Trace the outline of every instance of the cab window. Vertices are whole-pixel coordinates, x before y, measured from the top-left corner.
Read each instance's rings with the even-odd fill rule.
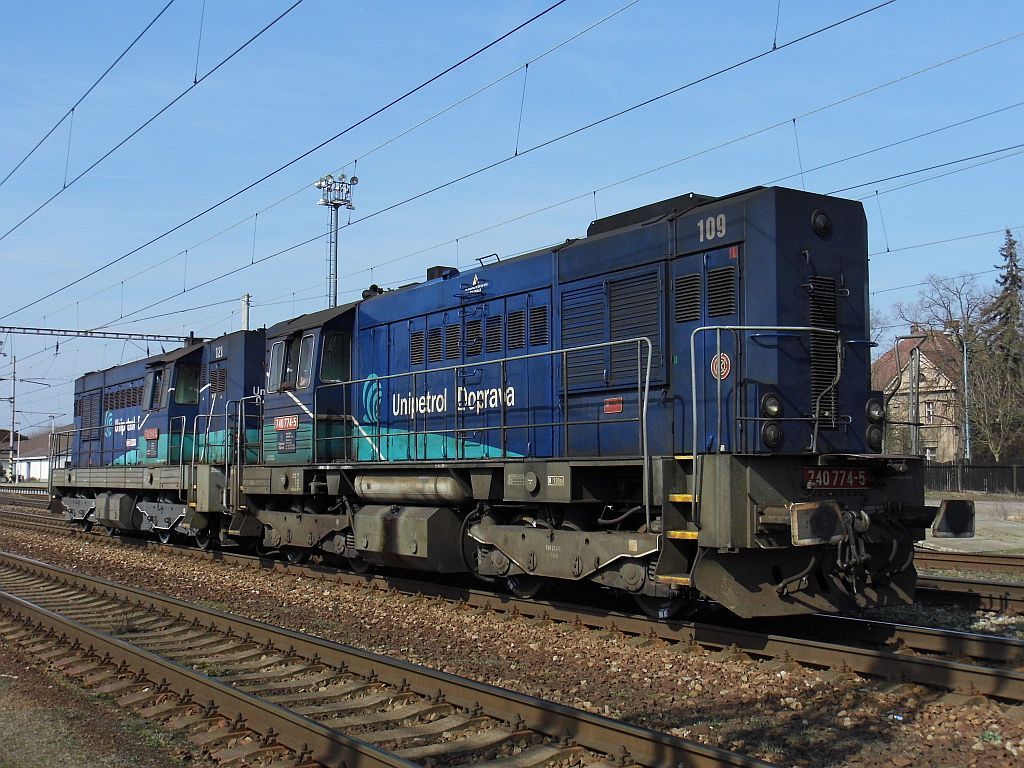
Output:
[[[311,385],[314,341],[314,335],[306,335],[301,340],[298,358],[298,364],[297,389],[303,389],[307,388]]]
[[[199,366],[194,364],[180,364],[177,368],[174,393],[174,403],[179,404],[197,404],[199,400],[199,381],[200,373]]]
[[[277,392],[280,384],[284,353],[285,342],[279,341],[272,344],[271,361],[267,390],[271,392]]]
[[[143,403],[146,410],[157,410],[166,405],[166,395],[167,385],[165,368],[160,368],[149,371],[146,378]]]
[[[336,382],[347,381],[351,378],[350,365],[350,353],[349,334],[345,332],[333,332],[326,336],[323,343],[322,361],[320,374],[322,382]]]
[[[276,342],[272,345],[270,375],[268,391],[275,392],[293,390],[297,388],[297,381],[299,349],[299,340],[296,336],[288,339]],[[312,336],[308,336],[310,343],[312,342]]]

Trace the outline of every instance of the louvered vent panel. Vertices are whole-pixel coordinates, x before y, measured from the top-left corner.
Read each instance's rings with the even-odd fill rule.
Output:
[[[638,338],[648,338],[652,346],[652,369],[660,364],[661,347],[657,273],[649,273],[609,283],[609,308],[611,341]],[[619,384],[635,384],[646,373],[647,345],[634,345],[618,345],[611,348],[611,382]]]
[[[417,366],[423,365],[425,357],[425,335],[423,330],[411,332],[410,339],[410,365]]]
[[[526,323],[525,310],[518,310],[508,314],[507,326],[508,344],[508,350],[523,349],[526,345]]]
[[[596,285],[566,292],[562,295],[561,310],[561,330],[562,344],[566,349],[604,342],[606,338],[604,285]],[[596,349],[566,353],[567,378],[569,386],[581,386],[605,383],[606,349]]]
[[[700,273],[694,273],[677,277],[674,284],[675,303],[674,310],[674,318],[676,323],[700,321]]]
[[[210,379],[210,387],[212,393],[223,393],[227,390],[228,371],[225,367],[221,367],[212,371]]]
[[[813,409],[821,396],[819,413],[825,421],[824,427],[836,417],[837,403],[837,392],[833,384],[838,371],[838,359],[835,334],[829,333],[818,333],[812,331],[810,335],[811,359],[811,405]],[[809,325],[816,328],[833,330],[838,328],[836,284],[833,278],[816,276],[810,279],[809,308]]]
[[[74,402],[73,414],[76,418],[82,416],[82,410],[81,406],[82,400],[81,398],[77,398]]]
[[[202,362],[201,366],[200,375],[200,388],[204,387],[209,382],[208,375],[208,365],[206,362]]]
[[[488,354],[493,354],[500,353],[503,348],[502,342],[503,322],[503,317],[499,315],[487,317],[486,322],[486,350]]]
[[[709,317],[714,317],[737,314],[736,288],[736,270],[734,266],[720,268],[709,270],[707,276],[707,304]]]
[[[428,333],[428,360],[432,363],[440,362],[443,356],[442,347],[442,328],[431,328]]]
[[[468,321],[466,324],[466,352],[467,356],[473,356],[480,355],[483,350],[483,320],[479,318]]]
[[[546,345],[550,343],[549,323],[549,309],[547,305],[531,307],[529,313],[529,338],[531,346],[542,345]]]
[[[460,345],[461,325],[449,325],[445,327],[445,356],[447,360],[459,359],[461,354]]]

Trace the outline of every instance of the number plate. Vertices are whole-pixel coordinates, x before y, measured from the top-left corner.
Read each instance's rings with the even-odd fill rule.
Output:
[[[803,478],[806,485],[811,489],[857,489],[867,487],[867,470],[847,467],[803,467]]]

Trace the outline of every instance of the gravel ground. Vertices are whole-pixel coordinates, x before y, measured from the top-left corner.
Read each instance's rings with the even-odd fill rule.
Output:
[[[850,674],[809,670],[790,663],[752,661],[726,653],[708,654],[676,645],[511,616],[494,615],[435,600],[405,596],[228,564],[173,557],[92,540],[53,538],[29,531],[0,528],[0,547],[61,566],[205,604],[614,717],[792,766],[989,766],[1024,765],[1024,708],[1003,708],[980,697],[950,697],[912,685],[879,685]]]
[[[212,766],[178,736],[159,728],[103,699],[89,694],[58,674],[45,672],[34,666],[12,645],[0,645],[0,768],[172,768]]]

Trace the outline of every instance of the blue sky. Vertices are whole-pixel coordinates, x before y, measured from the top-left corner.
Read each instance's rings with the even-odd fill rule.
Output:
[[[398,285],[420,278],[430,264],[470,265],[486,254],[510,255],[584,234],[591,219],[689,191],[716,196],[767,182],[864,199],[871,242],[871,286],[880,309],[914,298],[917,288],[894,290],[931,274],[950,275],[991,269],[1005,228],[1024,225],[1019,186],[1024,164],[1021,145],[1024,92],[1024,7],[1018,2],[969,3],[901,0],[793,45],[784,44],[874,6],[873,2],[673,2],[669,0],[570,0],[458,69],[248,192],[83,282],[1,320],[0,324],[214,335],[239,328],[238,296],[252,293],[254,327],[324,307],[325,240],[316,240],[207,285],[210,279],[326,232],[327,216],[311,183],[327,171],[357,171],[356,207],[341,234],[340,300],[354,299],[368,284]],[[141,245],[315,146],[544,9],[550,2],[340,3],[304,0],[268,31],[0,242],[5,311],[11,312]],[[175,0],[123,60],[0,189],[0,235],[85,169],[295,1]],[[4,177],[168,2],[7,2],[0,34],[0,178]],[[144,354],[130,343],[67,339],[55,355],[54,340],[19,336],[2,346],[19,357],[19,375],[51,384],[20,386],[19,424],[26,429],[68,420],[74,376]],[[500,160],[539,144],[771,49],[777,51],[390,211],[382,209]],[[9,376],[10,357],[0,359],[0,376]],[[428,122],[382,147],[377,147],[430,117]]]

